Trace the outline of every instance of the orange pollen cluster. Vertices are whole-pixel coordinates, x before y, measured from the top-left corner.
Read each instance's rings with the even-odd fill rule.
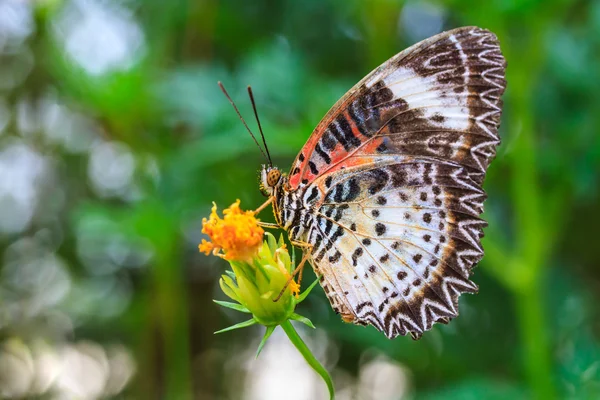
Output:
[[[262,242],[264,231],[258,224],[259,220],[255,218],[253,211],[242,211],[240,208],[240,200],[238,200],[228,208],[224,210],[224,217],[220,218],[217,213],[217,207],[214,203],[209,220],[203,218],[203,226],[202,233],[206,234],[210,237],[210,242],[203,239],[199,247],[199,251],[208,255],[212,252],[213,254],[229,260],[247,260],[255,254]]]

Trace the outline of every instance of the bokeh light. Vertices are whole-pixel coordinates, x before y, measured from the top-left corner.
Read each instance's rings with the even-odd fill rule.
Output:
[[[252,129],[256,129],[246,87],[251,84],[274,163],[286,171],[319,120],[348,89],[385,60],[410,45],[446,29],[467,25],[482,26],[498,34],[508,64],[500,147],[486,179],[486,255],[472,277],[480,287],[479,295],[461,297],[460,317],[445,326],[436,326],[417,342],[405,337],[390,341],[374,329],[342,324],[318,286],[299,308],[318,328],[298,330],[334,378],[338,399],[600,399],[600,258],[595,248],[600,217],[600,1],[505,2],[360,0],[253,1],[213,0],[178,2],[155,0],[0,0],[0,398],[81,399],[326,399],[326,387],[278,329],[256,360],[254,352],[263,332],[259,328],[214,335],[217,330],[244,320],[236,311],[220,309],[211,300],[224,299],[217,282],[227,264],[198,253],[203,217],[208,215],[213,201],[224,206],[238,199],[250,209],[265,201],[258,189],[257,172],[264,159],[215,83],[224,82]],[[316,278],[307,268],[305,284]],[[270,210],[260,216],[273,223]]]

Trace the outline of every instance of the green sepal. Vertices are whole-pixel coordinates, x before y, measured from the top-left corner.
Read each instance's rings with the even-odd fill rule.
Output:
[[[295,313],[290,316],[290,319],[303,323],[313,329],[316,329],[313,323],[307,318],[298,314]]]
[[[226,270],[225,273],[234,280],[236,280],[236,277],[234,272],[230,270]]]
[[[285,239],[283,234],[280,234],[278,242],[278,247],[283,247],[285,244]]]
[[[264,267],[263,262],[265,262],[265,260],[259,259],[254,259],[253,261],[253,265],[256,270],[259,271],[266,281],[266,282],[270,282],[271,280],[270,276],[269,275],[266,271]],[[254,283],[256,284],[257,279],[253,279]]]
[[[250,313],[250,311],[244,306],[240,304],[225,301],[213,300],[213,302],[221,306],[228,308],[245,313]]]
[[[292,273],[295,269],[296,265],[296,252],[294,247],[292,245],[291,252],[291,260],[290,269],[292,269],[288,272]]]
[[[265,234],[266,240],[267,238],[266,242],[271,253],[273,253],[277,248],[277,241],[273,234],[269,233],[271,232],[266,232]]]
[[[236,324],[227,328],[214,332],[214,334],[217,334],[227,332],[232,330],[239,329],[247,327],[254,325],[258,323],[254,318],[250,319],[250,320]]]
[[[226,295],[232,299],[241,303],[240,299],[236,292],[237,288],[237,286],[232,278],[231,278],[227,275],[222,275],[221,279],[219,280],[219,284],[222,290]]]
[[[296,304],[298,304],[302,302],[308,295],[312,290],[318,283],[319,281],[319,276],[305,291],[301,293],[296,301]]]
[[[266,329],[265,333],[258,347],[255,358],[256,357],[257,359],[259,355],[262,350],[268,339],[274,331],[276,327],[277,326],[267,326]]]

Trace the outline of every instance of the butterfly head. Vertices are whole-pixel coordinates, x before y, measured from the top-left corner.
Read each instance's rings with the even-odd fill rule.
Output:
[[[260,178],[261,182],[260,186],[262,193],[266,196],[274,196],[278,188],[282,185],[284,181],[284,177],[281,171],[277,167],[273,167],[269,165],[263,165],[261,169]]]

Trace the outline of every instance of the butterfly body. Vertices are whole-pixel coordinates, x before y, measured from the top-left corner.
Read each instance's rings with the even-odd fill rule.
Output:
[[[443,33],[419,43],[400,53],[369,74],[336,103],[316,128],[294,162],[290,175],[286,176],[273,167],[263,168],[262,186],[272,198],[277,224],[287,230],[293,243],[303,244],[333,308],[345,321],[364,325],[371,324],[391,338],[409,333],[417,339],[436,322],[446,323],[458,315],[458,298],[461,293],[475,293],[478,287],[469,279],[473,266],[484,256],[480,242],[486,223],[480,219],[485,193],[481,186],[499,140],[497,132],[501,110],[501,97],[505,86],[504,73],[505,63],[494,34],[476,27],[466,27]]]

